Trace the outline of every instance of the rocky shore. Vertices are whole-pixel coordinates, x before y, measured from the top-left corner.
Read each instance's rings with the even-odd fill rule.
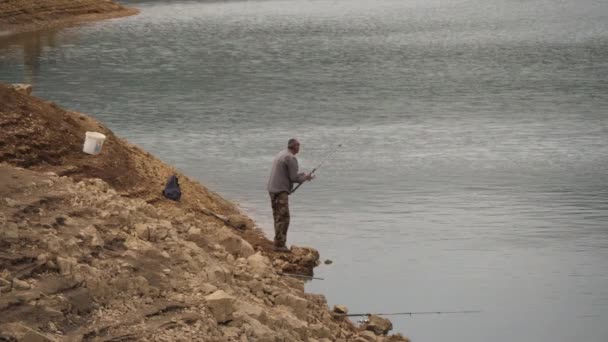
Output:
[[[153,156],[113,134],[110,130],[86,115],[68,110],[29,95],[27,86],[19,90],[0,83],[0,341],[359,341],[409,341],[401,335],[387,335],[391,322],[372,316],[370,322],[359,327],[342,314],[348,310],[341,306],[331,311],[323,295],[305,293],[303,280],[282,273],[311,275],[319,260],[319,253],[312,248],[294,247],[292,253],[273,253],[270,242],[248,217],[239,212],[237,207]],[[91,156],[81,152],[85,131],[99,131],[108,136],[100,155]],[[166,201],[160,194],[165,178],[177,172],[184,196],[181,202]]]
[[[90,21],[128,16],[139,13],[137,9],[125,7],[110,0],[4,0],[0,2],[0,36],[16,33],[40,30],[45,28],[71,25],[83,22]]]

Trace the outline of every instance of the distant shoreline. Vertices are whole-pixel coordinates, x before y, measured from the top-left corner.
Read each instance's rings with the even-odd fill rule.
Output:
[[[45,29],[76,25],[81,23],[135,15],[139,13],[139,9],[126,7],[111,1],[95,0],[51,0],[47,1],[43,4],[30,0],[18,0],[0,4],[0,38],[11,36],[17,34],[37,31]]]

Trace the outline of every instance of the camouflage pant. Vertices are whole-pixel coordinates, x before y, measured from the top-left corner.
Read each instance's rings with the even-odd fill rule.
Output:
[[[274,244],[277,247],[284,247],[286,243],[288,229],[290,221],[289,205],[288,200],[288,192],[282,192],[280,193],[270,193],[270,197],[272,206],[274,221],[274,227],[275,231]]]

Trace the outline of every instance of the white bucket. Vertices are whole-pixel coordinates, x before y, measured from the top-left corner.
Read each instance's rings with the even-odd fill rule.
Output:
[[[100,154],[102,146],[106,138],[106,135],[96,132],[91,132],[87,131],[85,140],[83,148],[83,152],[90,154]]]

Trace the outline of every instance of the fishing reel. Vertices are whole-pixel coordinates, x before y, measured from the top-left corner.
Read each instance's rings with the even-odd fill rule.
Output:
[[[357,324],[358,323],[362,325],[366,324],[370,322],[368,318],[363,318],[359,320],[357,320]]]

